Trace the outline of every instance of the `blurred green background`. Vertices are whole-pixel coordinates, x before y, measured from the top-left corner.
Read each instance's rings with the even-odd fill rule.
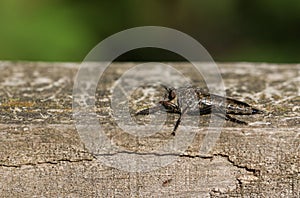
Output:
[[[216,61],[252,61],[275,62],[300,62],[300,0],[254,0],[250,1],[234,0],[212,0],[208,1],[196,0],[120,0],[110,1],[106,0],[96,1],[88,0],[84,1],[74,0],[0,0],[0,60],[28,60],[51,61],[82,61],[89,51],[102,40],[115,33],[133,27],[150,25],[170,27],[186,33],[198,40],[210,53]],[[124,61],[179,60],[181,58],[169,53],[163,53],[144,50],[125,54],[119,59]]]

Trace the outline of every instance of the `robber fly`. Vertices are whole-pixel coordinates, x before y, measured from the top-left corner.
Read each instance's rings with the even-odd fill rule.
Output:
[[[145,115],[152,114],[159,111],[164,111],[170,113],[179,114],[179,118],[177,120],[173,130],[172,135],[174,135],[177,129],[180,124],[182,116],[187,113],[190,114],[196,113],[202,115],[213,113],[221,117],[222,117],[226,120],[241,124],[247,125],[247,123],[243,121],[236,119],[228,114],[241,115],[250,115],[255,114],[262,113],[262,111],[255,108],[244,102],[229,98],[211,94],[203,89],[199,88],[191,87],[178,88],[178,89],[163,86],[167,92],[165,96],[165,100],[160,101],[156,106],[138,111],[135,115]]]

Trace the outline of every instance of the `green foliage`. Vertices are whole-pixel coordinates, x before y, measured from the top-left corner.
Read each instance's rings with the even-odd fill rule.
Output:
[[[81,61],[90,50],[103,39],[115,33],[131,27],[150,25],[166,26],[180,30],[194,37],[209,51],[216,61],[257,61],[280,62],[300,62],[300,0],[261,0],[247,1],[229,0],[225,1],[215,0],[208,1],[190,0],[126,0],[112,1],[104,0],[100,1],[52,0],[1,0],[0,5],[0,59],[21,60],[66,61]],[[165,53],[150,53],[146,51],[124,55],[120,60],[181,60],[173,55]]]

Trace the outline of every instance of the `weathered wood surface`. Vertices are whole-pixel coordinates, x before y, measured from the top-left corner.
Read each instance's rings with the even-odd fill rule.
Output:
[[[266,113],[252,116],[236,116],[251,124],[247,126],[226,122],[218,141],[208,156],[199,156],[198,152],[207,127],[205,118],[198,130],[193,142],[183,154],[178,156],[177,162],[150,172],[127,172],[104,165],[86,149],[77,132],[72,117],[72,91],[74,78],[79,67],[78,63],[0,62],[0,174],[0,197],[153,197],[300,197],[300,137],[299,133],[300,119],[300,65],[253,64],[249,63],[218,64],[229,96],[243,100],[267,112]],[[110,100],[110,90],[118,77],[135,64],[131,63],[116,63],[106,71],[101,90],[95,94],[100,99],[96,101],[97,113],[105,115],[99,118],[107,132],[108,136],[115,144],[129,151],[142,152],[146,154],[150,150],[167,142],[174,137],[169,134],[173,127],[174,119],[170,118],[161,132],[146,138],[135,138],[119,129],[111,117]],[[175,67],[197,83],[196,77],[185,63],[175,63]],[[140,105],[147,103],[147,95],[145,101],[141,101]]]

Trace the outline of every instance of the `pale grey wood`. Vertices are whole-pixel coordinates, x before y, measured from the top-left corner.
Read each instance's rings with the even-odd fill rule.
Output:
[[[184,153],[170,153],[178,156],[177,162],[153,171],[131,173],[104,165],[86,149],[77,132],[72,117],[72,91],[74,78],[79,67],[79,63],[10,62],[0,62],[0,172],[0,197],[151,197],[300,197],[300,142],[299,138],[300,112],[300,65],[292,64],[283,65],[258,63],[218,63],[229,96],[247,102],[267,112],[263,114],[237,117],[250,123],[247,127],[232,123],[226,122],[218,141],[209,154],[205,156],[199,156],[199,150],[206,133],[208,116],[202,117],[193,142]],[[132,68],[135,63],[115,63],[105,72],[105,77],[96,95],[99,99],[95,104],[100,115],[99,119],[106,130],[108,136],[116,145],[128,150],[145,154],[169,141],[173,138],[170,134],[174,121],[170,117],[162,131],[148,138],[136,138],[124,132],[115,124],[111,115],[110,103],[111,89],[116,81],[128,68]],[[200,87],[203,83],[187,63],[169,63],[191,79]],[[134,109],[149,105],[149,98],[132,105]]]

